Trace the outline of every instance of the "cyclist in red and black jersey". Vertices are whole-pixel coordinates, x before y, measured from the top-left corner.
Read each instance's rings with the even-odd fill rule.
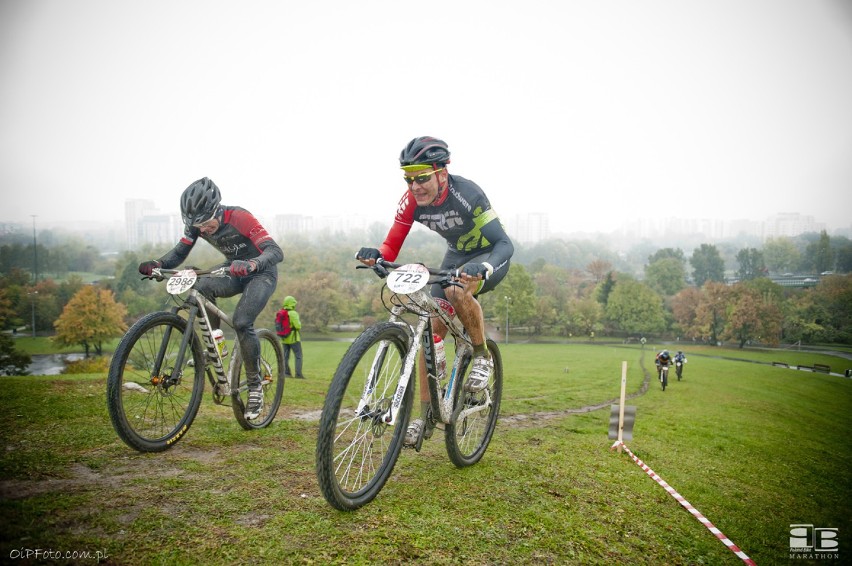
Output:
[[[655,363],[658,373],[658,380],[660,377],[662,367],[668,367],[673,361],[671,356],[668,350],[663,350],[655,356]]]
[[[426,136],[412,139],[400,154],[400,163],[408,189],[400,200],[392,227],[380,248],[361,248],[356,257],[368,266],[381,257],[391,261],[395,260],[414,222],[418,222],[445,238],[448,247],[441,265],[441,269],[458,269],[464,288],[454,287],[443,289],[436,283],[430,291],[439,304],[449,302],[457,313],[470,336],[474,351],[473,365],[466,387],[470,391],[480,391],[486,387],[494,366],[485,343],[485,325],[481,306],[474,297],[494,289],[507,274],[514,247],[483,190],[472,181],[449,173],[450,153],[445,141]],[[424,424],[429,402],[426,373],[421,366],[420,377],[420,398],[424,419],[416,419],[409,428],[407,438],[416,438]],[[443,338],[448,331],[440,320],[434,319],[433,331]],[[432,430],[427,430],[424,435],[428,439]]]
[[[158,267],[170,269],[183,263],[199,239],[204,239],[225,256],[226,260],[222,265],[229,266],[230,277],[218,278],[201,278],[194,287],[214,303],[217,297],[229,297],[242,293],[233,315],[233,322],[245,363],[249,392],[246,414],[247,419],[255,419],[262,412],[263,396],[259,370],[260,344],[254,329],[254,322],[278,284],[277,264],[283,260],[283,252],[267,231],[251,213],[241,207],[221,205],[221,195],[217,186],[206,177],[191,184],[181,195],[181,211],[185,227],[184,235],[174,248],[158,259],[140,263],[139,272],[148,276]],[[211,324],[214,329],[219,327],[219,317],[209,312]]]

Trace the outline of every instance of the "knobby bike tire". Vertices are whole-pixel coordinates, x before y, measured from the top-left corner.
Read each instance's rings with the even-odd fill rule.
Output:
[[[460,362],[459,371],[461,380],[456,390],[452,420],[445,428],[445,445],[450,460],[458,467],[465,467],[477,463],[483,456],[492,438],[498,419],[503,387],[503,367],[501,355],[496,343],[489,339],[486,343],[494,363],[494,371],[487,387],[490,397],[491,405],[488,409],[460,418],[461,411],[481,406],[486,403],[486,390],[476,393],[465,392],[463,386],[472,367],[470,355]]]
[[[357,337],[342,359],[334,375],[325,400],[320,420],[316,452],[316,472],[320,488],[325,498],[332,507],[345,511],[357,509],[376,497],[391,474],[401,451],[411,411],[416,379],[416,362],[401,404],[399,414],[393,428],[380,419],[389,409],[404,367],[405,357],[412,339],[408,330],[397,324],[384,322],[370,327]],[[356,409],[370,383],[365,406],[359,415]],[[379,354],[382,345],[386,346],[383,356]]]
[[[164,311],[149,314],[135,323],[122,338],[112,357],[107,380],[107,402],[111,421],[119,437],[131,447],[141,452],[161,452],[174,445],[189,429],[198,411],[202,398],[204,385],[205,355],[201,342],[193,331],[180,375],[172,382],[175,369],[170,363],[174,360],[184,335],[187,331],[187,320],[174,313]],[[153,369],[156,356],[162,345],[168,329],[170,334],[160,372],[154,376]]]
[[[245,419],[245,407],[248,400],[247,382],[245,369],[239,344],[235,342],[231,370],[231,382],[232,408],[236,419],[244,430],[260,429],[269,426],[274,419],[281,404],[285,380],[284,375],[283,348],[277,335],[269,329],[256,329],[260,345],[261,365],[261,378],[263,382],[264,398],[263,410],[257,418],[251,420]]]
[[[662,390],[665,391],[667,384],[668,371],[666,370],[662,370],[661,373],[661,382]]]

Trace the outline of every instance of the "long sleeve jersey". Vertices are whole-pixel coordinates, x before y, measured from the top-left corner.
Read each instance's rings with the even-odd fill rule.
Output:
[[[415,221],[438,233],[447,241],[448,247],[458,253],[474,256],[489,252],[488,262],[496,269],[508,261],[514,252],[513,246],[483,190],[473,182],[460,176],[448,175],[448,188],[437,201],[427,206],[418,206],[411,191],[406,191],[399,202],[393,224],[379,250],[383,257],[393,262],[398,255],[403,243]]]
[[[164,268],[173,268],[185,261],[200,236],[226,257],[228,263],[237,260],[255,260],[258,272],[275,265],[283,260],[283,252],[268,232],[252,214],[243,208],[232,206],[224,206],[221,224],[216,232],[208,236],[202,235],[199,229],[191,226],[187,227],[183,236],[175,247],[159,259]]]

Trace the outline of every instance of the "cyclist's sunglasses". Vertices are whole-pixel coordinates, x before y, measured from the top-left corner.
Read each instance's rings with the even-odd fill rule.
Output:
[[[205,227],[211,225],[216,216],[216,215],[215,211],[212,216],[206,220],[196,223],[192,225],[194,228],[198,228],[200,229]]]
[[[413,176],[403,176],[404,180],[409,186],[414,183],[423,184],[427,182],[431,176],[438,172],[443,170],[443,168],[424,173]]]

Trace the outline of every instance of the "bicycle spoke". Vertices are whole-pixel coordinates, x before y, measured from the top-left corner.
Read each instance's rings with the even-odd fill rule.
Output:
[[[203,386],[203,353],[197,340],[191,340],[185,355],[184,374],[173,364],[186,329],[186,321],[174,313],[160,312],[145,316],[131,328],[117,347],[111,363],[108,379],[108,406],[113,425],[121,438],[130,446],[141,451],[152,452],[165,450],[185,433],[197,413]],[[156,356],[161,350],[165,353],[159,371],[155,371]],[[191,359],[195,367],[189,365]]]
[[[373,499],[389,476],[400,451],[413,396],[411,388],[406,389],[394,427],[384,422],[389,415],[407,350],[408,336],[399,326],[387,322],[367,330],[353,343],[340,365],[332,381],[321,419],[317,445],[317,474],[323,494],[332,505],[343,510],[356,508]]]

